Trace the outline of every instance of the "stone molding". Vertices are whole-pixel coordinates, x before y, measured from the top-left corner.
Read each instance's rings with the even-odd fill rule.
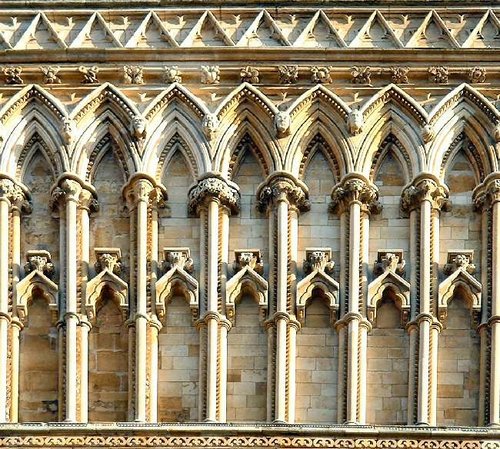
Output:
[[[381,210],[381,206],[378,200],[378,189],[372,184],[361,174],[352,173],[344,177],[341,182],[334,187],[331,194],[332,201],[329,209],[334,213],[339,215],[347,211],[352,203],[357,202],[362,206],[364,212],[378,214]]]
[[[310,209],[309,194],[307,186],[289,173],[285,172],[275,172],[270,175],[266,181],[259,186],[257,190],[258,208],[261,212],[266,211],[270,206],[275,205],[281,201],[285,201],[291,206],[296,208],[301,212],[305,212]]]
[[[401,198],[401,209],[406,212],[409,212],[420,207],[421,203],[424,201],[429,201],[434,209],[438,210],[449,211],[451,207],[451,203],[449,200],[449,195],[448,188],[442,184],[434,175],[422,173],[408,186],[404,189]]]

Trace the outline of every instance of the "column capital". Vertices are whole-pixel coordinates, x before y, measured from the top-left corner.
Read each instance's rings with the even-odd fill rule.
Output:
[[[434,175],[426,173],[422,173],[409,185],[403,190],[401,197],[401,210],[409,212],[415,209],[419,208],[423,201],[429,201],[434,209],[446,211],[450,210],[451,205],[448,188]]]
[[[8,201],[11,207],[20,209],[24,212],[29,213],[31,210],[30,197],[27,189],[19,183],[9,176],[4,174],[0,174],[0,200],[4,200]]]
[[[215,173],[208,173],[199,178],[198,182],[189,189],[188,196],[188,205],[189,213],[193,215],[198,215],[201,208],[205,207],[210,200],[216,200],[222,205],[229,209],[231,213],[238,213],[240,206],[240,195],[238,186],[230,181]]]
[[[65,206],[70,201],[75,202],[80,207],[87,208],[90,210],[97,210],[97,199],[95,189],[76,175],[71,173],[65,173],[60,176],[52,188],[50,205],[51,209],[55,210]]]
[[[162,207],[168,196],[165,187],[162,185],[157,183],[155,179],[149,175],[144,173],[135,173],[129,180],[122,190],[122,194],[130,209],[134,209],[139,202],[145,202],[154,207]]]
[[[275,172],[270,175],[266,181],[259,186],[257,190],[258,205],[259,211],[264,212],[269,207],[282,201],[286,201],[291,206],[302,212],[310,211],[309,192],[307,186],[302,182],[289,173],[285,172]]]
[[[485,178],[483,182],[474,189],[473,196],[473,201],[476,211],[486,210],[491,207],[494,203],[500,202],[500,172],[493,172]]]
[[[332,201],[330,205],[331,211],[339,215],[348,210],[350,205],[354,203],[359,203],[365,212],[376,214],[381,212],[381,206],[378,200],[379,195],[377,187],[370,182],[367,178],[360,174],[353,173],[345,176],[333,189],[331,195]]]

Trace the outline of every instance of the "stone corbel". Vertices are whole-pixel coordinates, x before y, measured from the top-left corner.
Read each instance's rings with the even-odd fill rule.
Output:
[[[163,248],[164,260],[162,264],[166,272],[156,283],[156,305],[155,303],[156,312],[160,320],[164,320],[166,313],[166,306],[172,298],[176,292],[180,291],[184,296],[188,303],[192,312],[193,320],[198,319],[199,305],[199,289],[197,280],[191,276],[193,269],[193,261],[191,257],[189,248]]]
[[[367,311],[368,319],[372,324],[376,322],[376,316],[378,303],[382,298],[384,291],[388,288],[392,290],[398,299],[401,312],[401,321],[403,326],[408,320],[410,309],[410,284],[401,276],[404,272],[405,263],[402,250],[386,250],[378,252],[377,260],[374,265],[374,275],[377,276],[368,286],[368,294]]]
[[[331,258],[331,249],[327,248],[306,248],[306,258],[304,261],[304,272],[309,274],[297,284],[296,306],[298,319],[302,324],[305,322],[306,308],[308,303],[313,295],[313,290],[320,289],[327,300],[330,311],[330,320],[332,325],[336,322],[339,305],[338,295],[339,291],[339,284],[329,275],[333,272],[334,264]]]
[[[96,317],[96,306],[100,298],[104,288],[109,288],[113,293],[114,300],[116,301],[122,313],[123,319],[126,320],[128,312],[128,286],[126,282],[119,277],[121,270],[121,251],[117,248],[95,248],[96,261],[95,266],[97,274],[94,278],[87,283],[85,295],[85,309],[89,320],[93,321]]]
[[[53,324],[57,323],[59,310],[58,303],[58,287],[51,279],[54,274],[54,267],[51,261],[51,256],[48,251],[40,250],[29,250],[26,255],[25,273],[28,275],[16,284],[14,301],[16,312],[20,320],[24,321],[27,319],[29,303],[32,301],[34,293],[40,292],[47,303],[51,314]]]
[[[240,250],[235,250],[235,261],[233,265],[235,274],[226,284],[226,313],[229,320],[234,323],[235,315],[235,305],[244,290],[251,292],[258,303],[261,321],[266,318],[268,307],[268,282],[261,276],[263,269],[263,265],[260,250],[256,249],[242,249]]]
[[[440,322],[445,326],[447,317],[448,303],[453,297],[456,288],[463,288],[466,294],[468,303],[475,323],[478,323],[481,310],[481,300],[482,286],[480,282],[472,276],[475,271],[475,267],[473,263],[473,250],[448,251],[447,263],[444,267],[443,271],[448,277],[439,285],[438,298],[438,314]]]

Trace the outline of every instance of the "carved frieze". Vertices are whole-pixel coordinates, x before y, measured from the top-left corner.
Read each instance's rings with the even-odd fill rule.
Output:
[[[437,84],[444,84],[448,83],[449,77],[449,70],[447,67],[443,66],[433,66],[428,69],[429,77],[431,81]]]
[[[181,83],[182,81],[181,71],[179,70],[178,66],[165,66],[164,69],[164,73],[163,78],[164,82],[168,84],[175,83]]]
[[[371,84],[371,68],[368,66],[363,67],[359,66],[354,66],[351,68],[352,82],[352,83],[357,84]]]
[[[310,209],[309,195],[307,187],[288,173],[284,172],[276,172],[269,177],[267,181],[260,185],[257,192],[258,203],[258,207],[261,212],[267,211],[268,207],[281,201],[286,201],[291,206],[296,207],[299,211],[304,212]]]
[[[26,259],[27,261],[24,266],[25,273],[28,274],[34,271],[37,271],[44,274],[48,278],[52,280],[55,272],[55,269],[51,259],[51,256],[49,252],[44,250],[29,250],[26,254]]]
[[[403,250],[386,250],[384,251],[378,251],[377,261],[375,262],[373,271],[375,276],[378,276],[382,274],[387,271],[391,271],[400,275],[404,274],[406,262],[403,258]]]
[[[236,213],[239,211],[240,203],[240,194],[235,184],[229,182],[219,176],[209,174],[208,176],[201,179],[189,191],[188,196],[189,198],[188,207],[190,214],[195,215],[199,213],[200,208],[206,205],[208,200],[213,199],[217,200],[222,205],[228,208],[232,213]]]
[[[471,275],[475,273],[476,269],[475,265],[473,263],[474,250],[458,250],[456,251],[449,251],[448,253],[447,262],[443,269],[444,274],[450,275],[456,271],[461,268]]]
[[[279,65],[278,68],[279,78],[280,84],[293,84],[297,82],[298,78],[299,70],[298,65]]]
[[[96,248],[94,249],[96,260],[94,267],[97,274],[105,270],[106,270],[118,276],[121,274],[122,267],[121,260],[121,250],[118,248]]]
[[[330,210],[336,214],[340,214],[348,210],[350,205],[354,202],[358,202],[361,206],[364,212],[371,213],[379,213],[381,210],[381,206],[378,200],[378,192],[377,188],[364,178],[356,175],[345,177],[342,181],[333,188],[331,195],[332,203],[331,201]]]
[[[44,76],[43,75],[43,80],[44,84],[60,84],[61,80],[57,75],[60,69],[60,67],[54,66],[47,66],[43,67],[39,67],[42,72]]]
[[[82,83],[85,84],[95,84],[99,83],[97,76],[99,69],[97,66],[89,66],[91,67],[80,66],[79,71],[83,74],[83,78]]]
[[[220,70],[219,66],[215,65],[209,65],[205,66],[201,66],[201,83],[203,84],[212,85],[219,84],[220,80]]]
[[[305,274],[308,274],[316,270],[319,271],[323,271],[328,274],[332,274],[334,269],[335,264],[332,259],[331,248],[306,248],[306,257],[303,263],[303,269]]]
[[[21,66],[17,66],[13,67],[6,67],[3,69],[3,73],[5,78],[5,83],[8,84],[23,84],[23,79],[21,78],[22,68]]]
[[[127,65],[123,67],[124,73],[124,82],[130,84],[144,84],[143,75],[143,69],[141,66],[131,65]]]
[[[163,249],[164,259],[162,265],[165,272],[170,270],[174,268],[174,267],[178,267],[191,274],[194,269],[194,263],[191,257],[190,253],[190,249],[186,247],[165,247]]]
[[[331,76],[330,73],[330,67],[322,67],[314,66],[310,68],[311,74],[311,81],[312,83],[321,84],[327,84],[332,82]]]
[[[409,67],[397,66],[390,68],[391,80],[393,83],[398,84],[408,84],[409,82],[408,75],[409,71]]]
[[[241,69],[240,74],[241,80],[242,82],[246,82],[252,84],[256,84],[260,82],[260,78],[259,71],[257,68],[250,66],[246,66]]]
[[[469,81],[472,83],[478,84],[483,83],[486,81],[486,69],[483,67],[476,67],[478,66],[471,68],[468,73]]]

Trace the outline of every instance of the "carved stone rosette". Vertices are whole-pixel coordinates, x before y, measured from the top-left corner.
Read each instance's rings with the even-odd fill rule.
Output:
[[[198,215],[201,208],[207,205],[207,201],[211,199],[216,199],[220,204],[228,209],[232,213],[238,213],[240,206],[240,195],[239,190],[235,184],[214,173],[208,173],[207,175],[199,179],[198,183],[190,188],[188,195],[188,209],[190,214],[194,215]]]

